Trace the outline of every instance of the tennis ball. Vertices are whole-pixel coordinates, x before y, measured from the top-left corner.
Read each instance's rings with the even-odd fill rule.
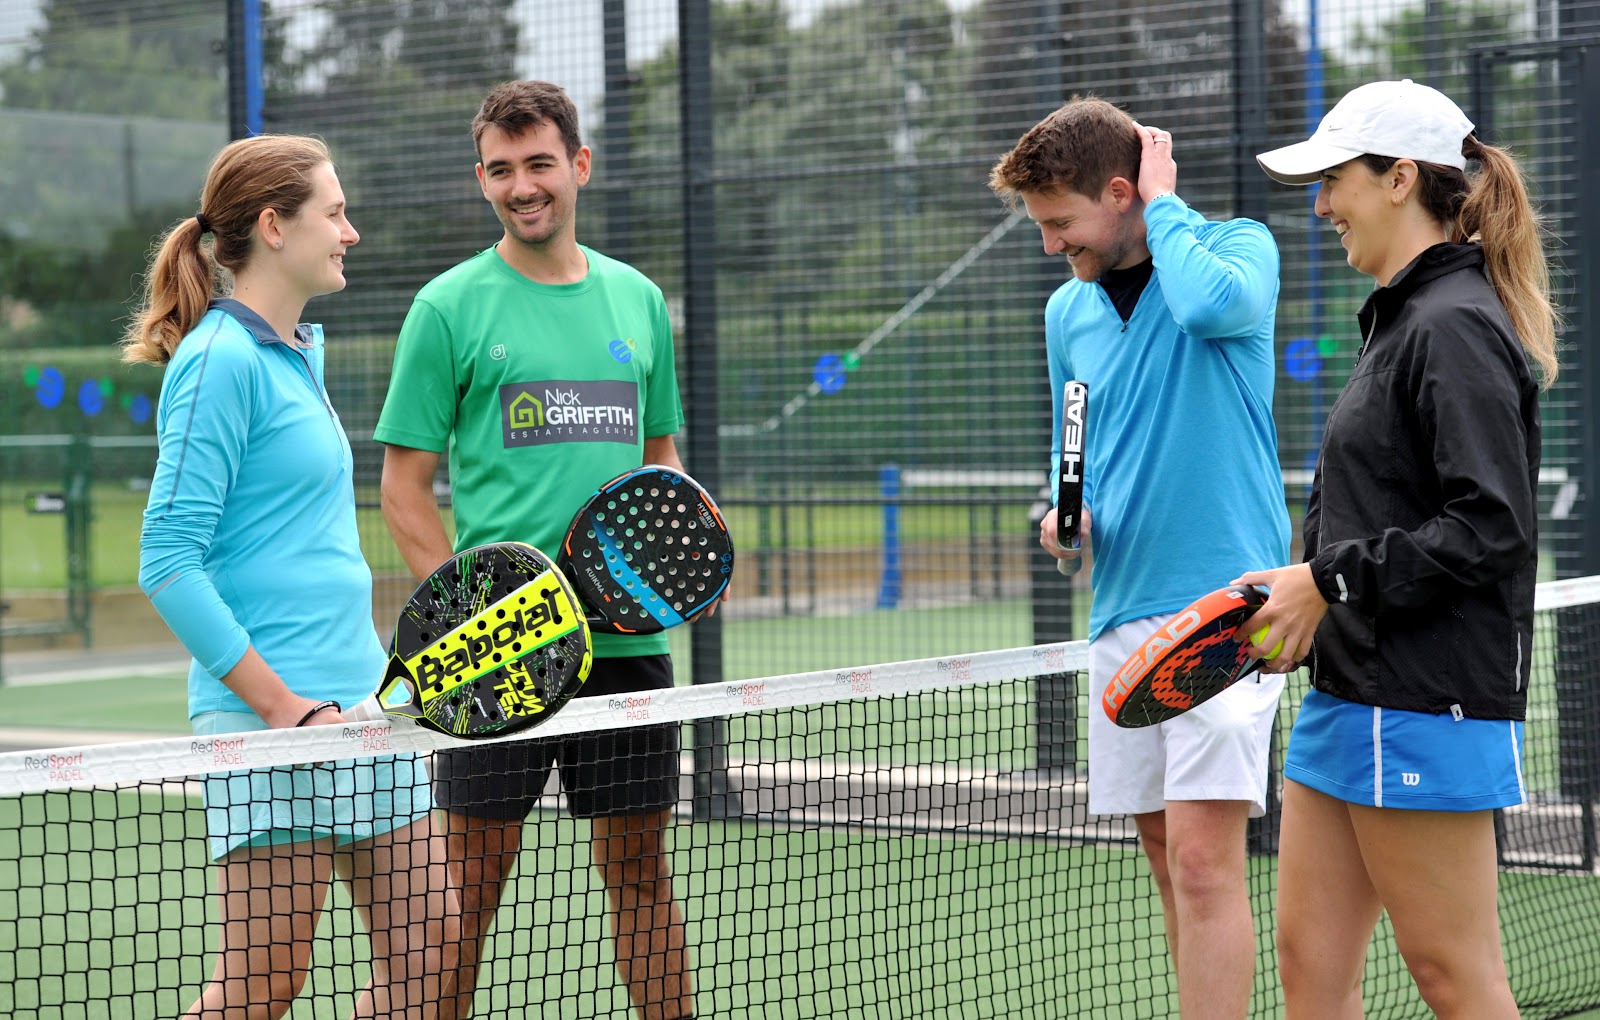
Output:
[[[1251,635],[1252,643],[1258,647],[1262,646],[1270,636],[1270,626],[1264,626]],[[1278,659],[1284,648],[1284,641],[1280,639],[1278,643],[1265,658],[1270,659]]]

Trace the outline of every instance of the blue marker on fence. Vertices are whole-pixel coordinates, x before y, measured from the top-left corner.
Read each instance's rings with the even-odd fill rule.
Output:
[[[880,467],[880,493],[882,498],[883,530],[882,538],[883,558],[882,570],[876,605],[878,609],[897,609],[901,592],[899,507],[898,501],[901,490],[901,472],[897,464],[887,464]]]

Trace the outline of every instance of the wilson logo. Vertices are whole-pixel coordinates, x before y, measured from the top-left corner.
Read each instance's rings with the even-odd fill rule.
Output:
[[[1401,775],[1403,785],[1410,787],[1417,787],[1420,783],[1420,773],[1410,772],[1403,772]]]

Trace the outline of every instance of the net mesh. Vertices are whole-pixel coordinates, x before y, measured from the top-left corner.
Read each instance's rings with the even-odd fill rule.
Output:
[[[1084,685],[1085,645],[1073,642],[573,701],[538,732],[541,740],[682,724],[684,739],[676,808],[662,837],[676,911],[632,913],[646,960],[620,963],[613,928],[637,901],[612,899],[592,857],[600,823],[573,817],[554,778],[522,828],[520,854],[492,929],[480,946],[454,929],[441,859],[464,860],[462,845],[370,837],[318,857],[302,842],[270,897],[280,915],[326,902],[293,982],[231,989],[236,1007],[299,991],[284,1016],[345,1016],[387,991],[392,1015],[435,1016],[436,979],[462,993],[461,948],[478,946],[471,1017],[630,1017],[634,1000],[652,1000],[651,1015],[798,1017],[1145,1017],[1177,1014],[1158,901],[1126,818],[1088,816],[1082,746],[1049,747],[1063,720],[1097,709]],[[305,781],[359,812],[408,813],[368,803],[386,756],[427,755],[458,742],[402,723],[354,720],[342,725],[0,754],[0,1015],[27,1020],[179,1017],[200,995],[218,960],[220,886],[202,798],[250,770],[280,794]],[[1600,889],[1595,876],[1596,695],[1591,680],[1600,644],[1600,578],[1541,585],[1525,761],[1528,804],[1500,814],[1501,917],[1512,985],[1525,1017],[1553,1017],[1600,1004]],[[1269,828],[1249,860],[1249,886],[1260,937],[1252,1016],[1281,1014],[1271,923],[1276,871]],[[1370,948],[1365,991],[1369,1017],[1426,1016],[1384,922]],[[694,719],[723,719],[720,798],[707,798],[688,743]],[[1281,707],[1278,749],[1307,682],[1297,674]],[[323,882],[330,869],[373,875],[372,883]],[[687,985],[673,984],[680,945]]]

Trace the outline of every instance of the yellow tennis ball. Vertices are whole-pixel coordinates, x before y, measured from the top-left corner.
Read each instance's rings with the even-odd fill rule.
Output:
[[[1252,643],[1258,647],[1262,646],[1270,636],[1270,626],[1264,626],[1251,635]],[[1284,649],[1284,641],[1280,639],[1278,643],[1265,658],[1270,660],[1278,658]]]

